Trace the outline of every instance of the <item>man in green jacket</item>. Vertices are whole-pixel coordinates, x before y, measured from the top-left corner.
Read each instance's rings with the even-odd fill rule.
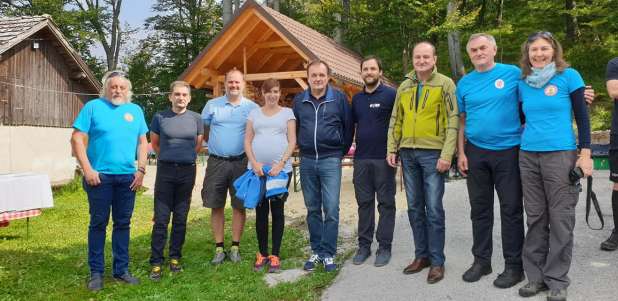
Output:
[[[456,145],[458,124],[458,113],[454,82],[446,76],[437,72],[435,63],[437,59],[435,46],[428,42],[421,42],[415,45],[413,52],[413,64],[415,70],[408,74],[405,80],[398,89],[389,127],[387,149],[387,162],[395,168],[397,162],[397,157],[401,158],[408,205],[408,215],[413,234],[415,247],[415,260],[403,270],[404,274],[415,274],[430,266],[427,282],[433,284],[444,278],[445,215],[442,202],[446,172],[450,167]]]

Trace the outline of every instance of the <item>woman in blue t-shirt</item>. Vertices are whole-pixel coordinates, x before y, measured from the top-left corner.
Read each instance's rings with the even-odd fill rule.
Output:
[[[568,272],[571,264],[575,218],[575,211],[579,190],[578,181],[572,183],[568,174],[578,166],[586,177],[592,174],[592,164],[590,148],[590,129],[588,113],[584,100],[584,82],[580,75],[564,61],[562,48],[550,32],[538,32],[531,35],[523,45],[521,62],[522,76],[518,89],[525,120],[524,130],[522,135],[519,161],[528,229],[522,253],[523,265],[529,281],[526,285],[519,289],[519,295],[526,297],[534,295],[541,291],[550,290],[548,300],[566,300],[566,290],[569,284]],[[575,117],[578,130],[579,145],[577,145],[572,126],[572,112]]]

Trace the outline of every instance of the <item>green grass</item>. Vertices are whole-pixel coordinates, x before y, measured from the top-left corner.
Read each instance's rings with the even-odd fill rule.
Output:
[[[130,252],[130,271],[143,282],[137,286],[129,286],[115,282],[111,277],[111,220],[108,229],[108,239],[106,243],[106,271],[105,288],[99,293],[90,293],[85,286],[89,273],[87,262],[88,203],[85,194],[81,188],[74,183],[54,191],[55,208],[44,210],[42,215],[31,219],[28,240],[25,220],[13,221],[8,228],[0,228],[0,300],[226,300],[317,300],[322,290],[332,282],[336,274],[317,271],[293,283],[283,283],[269,289],[263,279],[264,274],[251,271],[257,246],[253,219],[247,221],[241,247],[242,262],[238,265],[227,262],[217,268],[209,264],[214,251],[214,243],[211,235],[208,210],[201,208],[191,208],[186,240],[183,250],[183,272],[177,275],[171,275],[166,268],[162,279],[158,284],[148,280],[149,267],[151,221],[153,213],[152,198],[141,195],[137,198],[132,221]],[[281,253],[283,269],[300,268],[305,258],[304,248],[308,243],[299,230],[288,227],[284,235]],[[231,241],[229,223],[226,223],[226,245]],[[226,212],[228,222],[230,212]]]

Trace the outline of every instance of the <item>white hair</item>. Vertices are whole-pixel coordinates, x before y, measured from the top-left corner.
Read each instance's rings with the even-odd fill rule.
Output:
[[[491,34],[483,33],[475,33],[470,36],[466,45],[466,49],[469,49],[469,46],[472,41],[478,38],[484,37],[486,39],[496,48],[497,48],[497,44],[495,39]]]
[[[100,97],[105,97],[110,82],[112,78],[118,77],[124,80],[127,85],[127,96],[125,102],[126,103],[128,103],[132,101],[133,92],[132,91],[132,85],[131,81],[127,78],[125,73],[123,71],[117,70],[112,70],[114,71],[110,71],[106,72],[102,79],[103,84],[99,94]]]

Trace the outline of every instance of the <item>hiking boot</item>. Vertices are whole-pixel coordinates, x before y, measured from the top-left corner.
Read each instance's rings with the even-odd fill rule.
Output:
[[[543,282],[537,282],[529,281],[528,283],[519,289],[519,295],[523,297],[530,297],[535,295],[542,291],[544,291],[548,290],[548,289],[547,285]]]
[[[154,265],[153,267],[152,265],[151,271],[149,277],[152,281],[160,281],[162,274],[162,269],[160,265]]]
[[[618,230],[617,232],[615,228],[612,232],[612,233],[608,239],[602,243],[601,244],[601,250],[609,251],[613,251],[617,249],[618,249]]]
[[[479,280],[483,276],[492,273],[492,270],[491,265],[487,264],[483,264],[479,262],[475,261],[469,269],[462,275],[462,279],[466,282],[475,282]]]
[[[221,247],[216,247],[215,252],[215,254],[211,262],[211,264],[216,265],[222,264],[225,258],[225,254],[223,248]]]
[[[547,297],[547,301],[566,301],[567,299],[567,292],[566,288],[562,288],[564,289],[552,289],[548,295]]]
[[[177,273],[182,271],[183,270],[181,265],[180,264],[178,259],[170,259],[169,266],[170,271],[173,273]]]
[[[326,272],[331,272],[336,270],[337,269],[337,265],[334,260],[334,257],[325,257],[323,260],[323,262],[324,268]]]
[[[232,262],[237,263],[241,261],[241,258],[238,246],[232,246],[229,253],[229,257]]]
[[[269,273],[279,273],[280,271],[280,259],[279,257],[274,255],[270,255],[268,258],[269,264]]]
[[[504,272],[498,275],[498,276],[493,283],[495,287],[502,288],[509,288],[524,280],[525,278],[522,268],[517,269],[509,268],[505,268]]]
[[[376,253],[376,257],[375,259],[374,266],[379,267],[385,266],[389,263],[391,256],[391,251],[386,249],[378,249]]]
[[[371,254],[371,252],[369,248],[363,247],[359,247],[354,257],[353,258],[353,262],[351,262],[355,265],[359,265],[365,262],[367,259]]]
[[[114,277],[117,281],[126,283],[127,284],[132,285],[136,285],[140,283],[139,279],[133,276],[128,272],[123,273],[125,274],[119,275],[115,275]]]
[[[256,255],[256,261],[254,265],[254,271],[257,272],[261,272],[267,263],[268,265],[269,258],[265,256],[262,256],[260,252],[257,252]]]
[[[317,254],[313,254],[305,263],[303,269],[307,271],[313,271],[315,268],[317,264],[321,262],[321,258]]]
[[[103,278],[102,274],[95,273],[97,274],[92,274],[87,285],[87,287],[90,291],[95,292],[99,291],[103,289]]]

